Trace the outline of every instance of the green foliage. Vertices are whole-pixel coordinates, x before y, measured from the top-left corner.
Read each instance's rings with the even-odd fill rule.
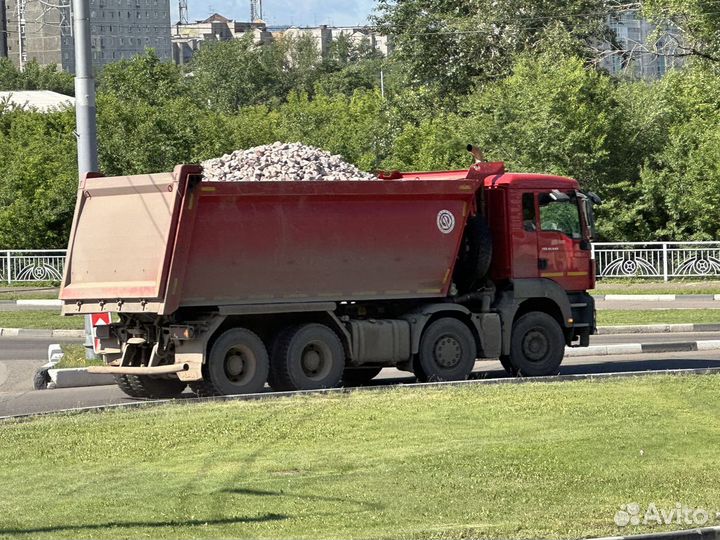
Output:
[[[698,58],[716,65],[720,64],[720,11],[716,2],[705,0],[645,0],[642,5],[645,14],[659,24],[679,28],[684,33],[679,53]]]
[[[395,40],[396,54],[382,59],[361,34],[341,35],[322,56],[314,36],[289,33],[270,44],[256,45],[251,38],[205,44],[185,70],[160,61],[153,51],[107,66],[100,75],[98,87],[98,125],[101,170],[109,175],[169,170],[179,163],[197,162],[239,149],[280,140],[316,145],[338,154],[364,169],[441,170],[467,167],[473,162],[464,149],[469,142],[481,146],[489,159],[506,161],[508,170],[552,173],[574,177],[606,201],[598,210],[597,226],[606,240],[717,239],[719,235],[720,191],[720,80],[717,61],[718,14],[701,0],[651,0],[643,4],[649,17],[684,25],[693,62],[657,82],[616,79],[593,68],[589,61],[592,41],[606,36],[601,13],[606,7],[604,0],[563,0],[559,2],[530,2],[526,0],[486,0],[433,2],[429,0],[379,1],[378,23]],[[45,115],[0,107],[0,248],[64,247],[77,187],[72,111]],[[0,60],[0,88],[43,88],[72,93],[72,77],[31,62],[21,74],[8,60]],[[384,74],[385,96],[380,95],[380,73]]]
[[[615,180],[609,176],[615,165],[610,150],[617,128],[618,112],[615,106],[613,84],[609,77],[585,68],[582,61],[577,58],[562,59],[550,54],[535,56],[524,56],[516,63],[512,75],[500,82],[485,87],[471,96],[465,108],[469,120],[464,131],[469,142],[476,142],[487,151],[488,158],[506,161],[513,170],[539,171],[575,177],[587,188],[602,192],[605,185]]]
[[[576,50],[587,50],[590,43],[607,35],[602,14],[606,3],[602,0],[560,0],[551,2],[523,0],[476,0],[468,1],[452,0],[438,3],[432,0],[410,0],[399,2],[392,0],[379,0],[377,22],[382,32],[392,37],[397,45],[397,56],[407,69],[412,84],[438,85],[444,93],[464,95],[472,91],[476,83],[498,79],[507,75],[516,55],[532,50],[545,40],[546,47],[549,34],[560,26],[571,39]],[[597,12],[597,17],[587,16]]]
[[[129,60],[123,60],[107,65],[101,72],[98,83],[98,91],[105,94],[112,95],[127,101],[140,101],[153,105],[162,105],[165,101],[179,97],[187,94],[189,89],[180,69],[171,63],[160,61],[153,49],[147,49],[144,55],[139,55]]]
[[[74,81],[72,75],[57,70],[56,65],[41,66],[34,60],[30,61],[21,73],[8,58],[0,58],[0,90],[48,90],[72,96],[74,92]]]
[[[282,77],[277,76],[281,68],[282,56],[254,46],[251,35],[243,39],[207,43],[196,54],[191,65],[194,95],[211,109],[224,112],[232,112],[243,106],[253,105],[270,101],[278,95],[283,85]]]
[[[5,249],[45,249],[66,247],[69,230],[74,208],[77,188],[76,141],[74,133],[75,121],[73,110],[46,114],[0,107],[0,201],[0,244]]]

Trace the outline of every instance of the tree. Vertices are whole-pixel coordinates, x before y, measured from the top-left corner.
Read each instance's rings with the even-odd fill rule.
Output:
[[[153,49],[147,49],[145,54],[136,56],[129,60],[122,60],[109,64],[103,68],[99,78],[98,87],[99,92],[115,96],[121,99],[132,101],[139,100],[152,105],[158,105],[168,100],[180,97],[188,94],[188,86],[180,69],[172,63],[161,61]]]
[[[26,64],[24,71],[20,71],[9,59],[3,57],[0,61],[0,90],[48,90],[71,96],[74,95],[74,81],[72,75],[57,70],[56,65],[42,66],[33,60]]]
[[[610,35],[603,21],[607,12],[606,0],[558,0],[552,1],[508,0],[475,0],[469,1],[451,0],[440,2],[429,0],[408,0],[401,2],[390,0],[379,0],[376,21],[381,31],[395,40],[397,58],[407,67],[411,84],[439,85],[444,94],[469,94],[478,82],[497,80],[507,75],[516,56],[534,48],[550,28],[560,25],[578,42],[586,44],[590,55],[589,45],[595,41],[607,39]]]
[[[679,39],[675,39],[676,51],[673,55],[697,57],[715,64],[720,64],[720,11],[716,2],[704,0],[646,0],[642,3],[644,14],[661,27],[679,29],[682,35]]]
[[[75,204],[78,181],[76,159],[75,119],[73,110],[43,114],[0,105],[0,191],[0,244],[6,249],[49,249],[66,247]]]
[[[252,35],[240,39],[207,43],[196,54],[191,65],[193,93],[200,100],[213,110],[229,112],[235,111],[241,107],[271,102],[285,90],[283,71],[284,58],[280,51],[273,49],[277,45],[268,45],[271,49],[266,51],[265,46],[256,46],[252,40]]]
[[[536,56],[524,55],[515,65],[511,76],[470,96],[464,110],[468,120],[463,131],[468,142],[476,141],[486,152],[489,158],[506,161],[515,170],[543,171],[578,178],[587,188],[603,192],[610,183],[619,180],[613,173],[615,164],[611,142],[617,132],[618,114],[615,103],[613,82],[609,77],[595,71],[586,69],[582,59],[574,57],[563,59],[549,53]]]

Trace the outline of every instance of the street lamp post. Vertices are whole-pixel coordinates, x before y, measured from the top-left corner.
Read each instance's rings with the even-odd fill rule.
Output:
[[[89,0],[72,0],[74,39],[75,67],[75,92],[77,149],[79,180],[81,183],[87,173],[99,171],[97,140],[96,113],[96,99],[91,52]],[[91,318],[88,314],[85,318],[85,346],[87,358],[94,358],[92,327]]]
[[[86,173],[98,171],[98,161],[96,115],[96,98],[91,53],[89,5],[89,0],[72,0],[73,12],[75,54],[75,89],[76,111],[76,129],[78,141],[78,162],[79,174],[81,181]]]

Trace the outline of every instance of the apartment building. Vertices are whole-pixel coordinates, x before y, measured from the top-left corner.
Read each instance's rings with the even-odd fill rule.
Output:
[[[108,63],[142,54],[148,48],[154,49],[160,58],[170,60],[172,56],[170,14],[170,0],[90,0],[90,23],[93,66],[98,70]],[[74,45],[71,28],[72,24],[70,7],[59,2],[42,2],[38,0],[0,0],[3,15],[0,23],[6,30],[6,38],[4,46],[0,42],[0,56],[7,56],[14,64],[21,66],[32,60],[44,65],[54,64],[66,71],[74,73]]]

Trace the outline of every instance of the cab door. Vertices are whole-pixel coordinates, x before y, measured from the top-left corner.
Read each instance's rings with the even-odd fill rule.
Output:
[[[583,233],[586,227],[582,220],[575,193],[552,192],[538,192],[538,265],[540,277],[552,279],[560,284],[567,291],[582,291],[588,289],[591,252],[590,243]]]

